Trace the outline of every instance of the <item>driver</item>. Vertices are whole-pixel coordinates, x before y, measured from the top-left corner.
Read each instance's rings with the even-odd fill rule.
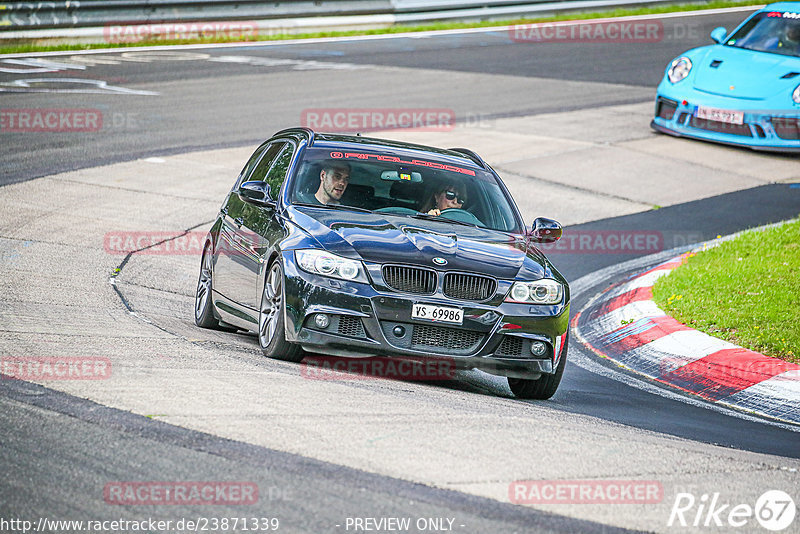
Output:
[[[782,41],[785,47],[796,55],[800,50],[800,20],[793,21],[789,21],[786,27]]]
[[[800,20],[787,20],[780,37],[774,37],[768,40],[764,45],[765,50],[774,50],[784,54],[797,55],[800,51]]]
[[[342,162],[331,160],[324,165],[320,173],[320,184],[314,198],[320,203],[324,205],[331,204],[339,204],[342,197],[349,183],[350,175],[350,166]]]
[[[422,210],[430,215],[439,216],[443,210],[450,209],[462,209],[464,204],[467,202],[467,197],[464,189],[463,184],[453,183],[447,183],[434,192],[426,206],[427,210]]]

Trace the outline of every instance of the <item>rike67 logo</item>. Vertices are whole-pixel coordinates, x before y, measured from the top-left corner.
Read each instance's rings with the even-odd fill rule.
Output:
[[[677,493],[667,524],[668,527],[697,527],[724,528],[727,533],[731,528],[740,529],[744,532],[755,532],[757,528],[756,523],[765,529],[775,532],[783,531],[793,524],[796,513],[796,505],[791,496],[782,490],[768,490],[756,500],[754,507],[747,503],[733,504],[721,498],[720,493],[704,494],[697,498],[691,493]]]

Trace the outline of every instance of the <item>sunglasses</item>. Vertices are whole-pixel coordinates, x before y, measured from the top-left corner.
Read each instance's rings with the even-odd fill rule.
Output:
[[[462,204],[466,202],[466,200],[465,196],[459,194],[453,191],[447,190],[445,194],[446,199],[452,201],[452,200],[456,200],[457,202]]]

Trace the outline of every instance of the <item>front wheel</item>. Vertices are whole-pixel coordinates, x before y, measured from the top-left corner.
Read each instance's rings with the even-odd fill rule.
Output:
[[[216,329],[220,327],[218,320],[214,317],[212,297],[213,257],[210,241],[204,248],[201,263],[201,268],[196,291],[195,306],[195,321],[197,326],[204,328],[211,328]]]
[[[524,379],[508,377],[508,383],[511,390],[514,395],[519,398],[545,400],[551,398],[555,393],[560,383],[566,363],[568,344],[568,339],[566,339],[562,350],[562,355],[555,373],[542,375],[539,379]]]
[[[265,356],[285,361],[298,362],[302,360],[304,356],[301,346],[286,341],[285,334],[284,307],[285,303],[283,287],[284,283],[284,275],[280,260],[276,260],[270,268],[266,276],[259,314],[259,329],[258,336],[259,344]]]

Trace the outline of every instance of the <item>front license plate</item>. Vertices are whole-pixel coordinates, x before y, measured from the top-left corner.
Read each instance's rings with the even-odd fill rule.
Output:
[[[412,310],[412,318],[431,321],[455,324],[459,325],[463,323],[463,310],[459,308],[454,308],[437,306],[422,304],[414,304]]]
[[[744,113],[739,111],[735,111],[699,106],[697,107],[696,116],[699,118],[713,121],[739,125],[743,124]]]

